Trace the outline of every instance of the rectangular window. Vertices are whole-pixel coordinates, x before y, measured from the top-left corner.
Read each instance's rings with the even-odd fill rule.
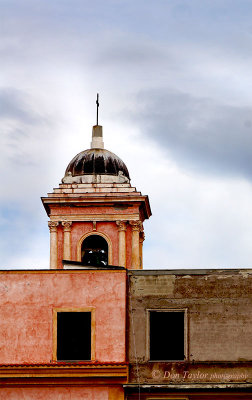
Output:
[[[152,398],[147,398],[147,400],[188,400],[188,397],[154,397],[156,398],[150,397]]]
[[[158,397],[152,398],[154,397],[149,398],[149,397],[145,400],[188,400],[188,397]]]
[[[149,310],[149,359],[152,361],[182,361],[186,359],[186,349],[185,342],[186,344],[185,323],[185,310]]]
[[[94,333],[92,329],[94,313],[91,311],[79,311],[55,310],[54,334],[56,345],[54,360],[63,361],[87,361],[93,359],[93,350],[94,346],[93,341]]]

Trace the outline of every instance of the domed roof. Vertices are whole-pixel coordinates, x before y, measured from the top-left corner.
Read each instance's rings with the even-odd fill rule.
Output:
[[[122,171],[123,175],[130,179],[128,170],[126,166],[122,160],[117,156],[113,153],[107,150],[99,148],[93,148],[81,152],[74,157],[69,164],[66,169],[65,176],[69,175],[70,172],[73,177],[77,176],[97,174],[106,175],[119,175],[119,171]]]

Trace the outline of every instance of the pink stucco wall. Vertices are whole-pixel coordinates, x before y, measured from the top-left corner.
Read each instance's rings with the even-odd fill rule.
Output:
[[[0,400],[111,400],[109,399],[118,400],[123,399],[123,388],[113,388],[104,386],[106,387],[49,387],[15,388],[0,388]]]
[[[59,270],[57,271],[32,271],[28,272],[0,271],[0,364],[17,363],[50,363],[53,358],[53,308],[76,308],[95,307],[95,360],[101,362],[125,362],[125,304],[126,276],[124,271],[69,271]]]

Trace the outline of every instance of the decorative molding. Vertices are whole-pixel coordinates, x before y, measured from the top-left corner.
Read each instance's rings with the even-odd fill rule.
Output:
[[[30,270],[24,269],[26,270],[0,270],[0,277],[3,273],[5,275],[9,275],[18,274],[16,275],[23,274],[38,274],[39,271],[39,274],[70,274],[68,273],[75,274],[89,274],[91,270],[79,269],[75,271],[76,270],[70,270],[72,271],[62,269],[54,270],[46,269],[42,269]],[[125,271],[113,269],[108,268],[101,270],[99,270],[99,273],[121,273]]]
[[[145,239],[145,233],[142,231],[140,231],[140,238],[139,236],[140,243],[144,243],[143,242]]]
[[[117,227],[118,225],[118,229],[119,233],[121,231],[126,231],[127,229],[127,221],[123,221],[117,220],[116,223]]]
[[[22,384],[22,387],[29,386],[34,386],[34,380],[41,386],[49,387],[54,386],[83,386],[96,384],[97,385],[106,383],[110,385],[115,384],[125,384],[128,380],[128,365],[125,363],[94,363],[90,362],[76,363],[59,363],[28,365],[10,365],[0,366],[0,383],[1,387],[16,387]]]
[[[117,213],[113,214],[92,214],[86,215],[88,214],[69,215],[69,216],[65,214],[63,215],[51,215],[51,220],[54,221],[61,222],[62,220],[66,221],[79,222],[90,222],[97,221],[95,222],[104,221],[108,222],[115,221],[113,222],[119,221],[132,220],[136,220],[139,218],[139,214],[133,213],[135,214],[122,214]]]
[[[88,207],[110,207],[111,212],[113,207],[120,205],[136,206],[138,210],[138,215],[134,218],[129,218],[128,215],[123,218],[116,218],[119,219],[139,219],[139,212],[142,216],[141,219],[148,219],[151,215],[151,211],[148,196],[142,196],[140,192],[134,193],[120,194],[119,192],[113,193],[107,192],[109,193],[84,193],[70,194],[65,195],[61,194],[49,193],[47,197],[42,197],[42,201],[48,215],[51,219],[52,214],[54,210],[57,205],[69,207],[76,207],[75,210],[77,213],[77,208]],[[110,214],[114,214],[112,211]],[[102,215],[102,212],[99,214]]]
[[[129,221],[129,222],[131,226],[133,231],[137,231],[140,232],[142,228],[143,225],[141,221],[137,220],[139,221],[133,220],[135,221]]]
[[[93,221],[93,231],[96,231],[97,227],[97,222],[95,221]]]
[[[53,221],[48,221],[48,225],[50,232],[57,232],[57,228],[59,224],[59,222]]]
[[[62,221],[62,225],[64,229],[64,232],[68,231],[69,233],[71,230],[72,221]]]

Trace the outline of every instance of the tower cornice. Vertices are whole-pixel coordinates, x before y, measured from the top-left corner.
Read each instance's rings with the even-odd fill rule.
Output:
[[[134,205],[138,206],[140,210],[143,215],[143,219],[148,219],[151,215],[151,211],[148,196],[135,193],[133,194],[123,194],[117,195],[113,194],[103,194],[99,193],[93,194],[74,196],[67,195],[67,196],[56,196],[52,193],[53,194],[48,194],[48,197],[42,197],[41,199],[48,216],[52,215],[51,214],[51,209],[57,206],[68,207],[83,207],[94,206],[115,207],[128,208]],[[116,210],[117,215],[119,210]]]

